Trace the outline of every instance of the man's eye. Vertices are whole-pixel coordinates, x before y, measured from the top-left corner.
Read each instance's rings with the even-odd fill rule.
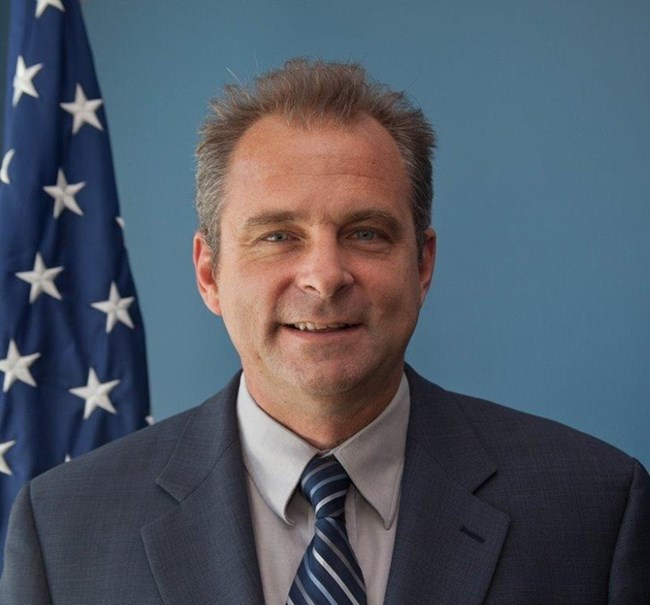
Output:
[[[265,236],[262,238],[264,241],[275,242],[281,242],[288,241],[290,238],[289,234],[285,232],[275,232]]]
[[[356,239],[363,241],[371,241],[378,237],[378,235],[376,231],[368,229],[363,229],[361,230],[357,230],[354,235],[355,235]]]

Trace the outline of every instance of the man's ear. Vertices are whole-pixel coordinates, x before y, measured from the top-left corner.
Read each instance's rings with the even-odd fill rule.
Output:
[[[221,315],[221,309],[219,300],[218,287],[213,269],[212,262],[213,255],[210,247],[205,240],[201,233],[197,231],[194,236],[193,243],[193,259],[198,290],[205,304],[211,311],[217,315]]]
[[[421,296],[420,297],[420,307],[424,304],[426,296],[431,284],[436,256],[436,233],[431,226],[425,232],[425,236],[419,268]]]

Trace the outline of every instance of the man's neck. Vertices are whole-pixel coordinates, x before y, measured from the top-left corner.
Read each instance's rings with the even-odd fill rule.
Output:
[[[256,382],[246,374],[247,386],[251,395],[259,407],[277,421],[315,447],[321,450],[329,450],[339,445],[371,423],[382,413],[397,392],[401,378],[401,373],[389,380],[381,381],[380,388],[368,389],[361,388],[334,395],[328,395],[308,393],[292,393],[291,397],[279,397],[277,390],[272,398],[266,396],[267,390],[261,390]]]

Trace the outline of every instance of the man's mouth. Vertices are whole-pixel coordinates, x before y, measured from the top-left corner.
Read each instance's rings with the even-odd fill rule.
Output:
[[[356,326],[357,324],[344,323],[340,322],[334,323],[329,323],[301,322],[297,322],[295,323],[287,324],[287,326],[301,331],[318,332],[346,329]]]

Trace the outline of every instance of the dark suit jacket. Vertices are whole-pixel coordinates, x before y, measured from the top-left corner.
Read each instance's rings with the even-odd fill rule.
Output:
[[[412,401],[397,534],[385,603],[389,605],[448,604],[650,604],[650,478],[641,465],[613,447],[564,426],[476,399],[450,393],[426,381],[408,369]],[[237,378],[218,395],[194,409],[167,420],[42,475],[23,489],[13,510],[0,593],[1,605],[161,605],[259,605],[263,602],[235,411]]]

